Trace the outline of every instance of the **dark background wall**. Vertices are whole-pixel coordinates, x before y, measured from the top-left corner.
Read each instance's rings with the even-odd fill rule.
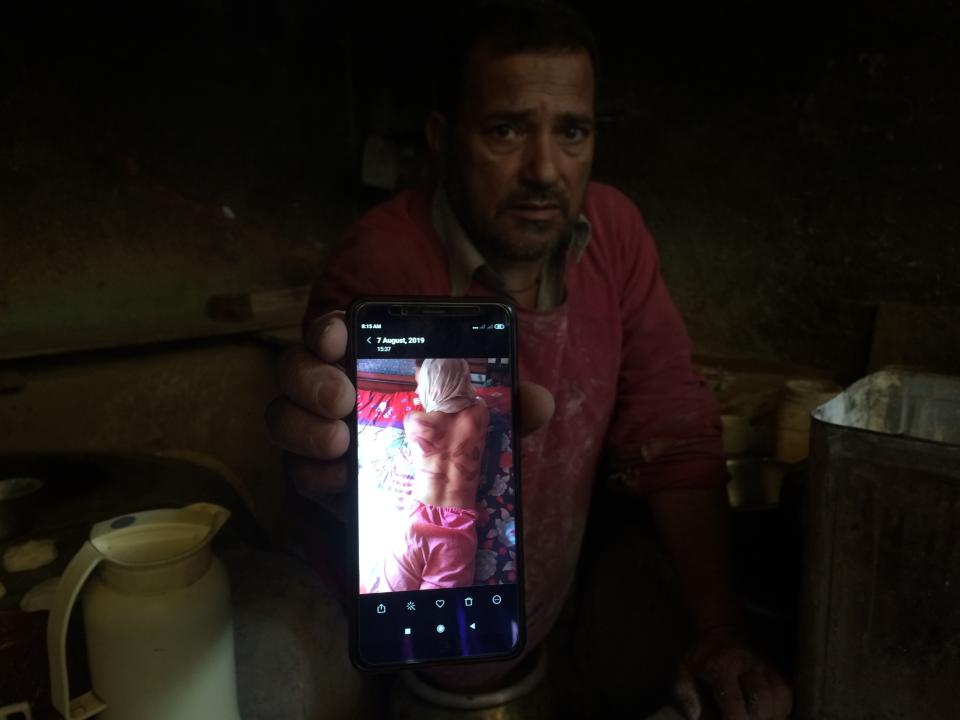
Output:
[[[425,171],[419,132],[429,102],[430,42],[446,9],[446,4],[322,3],[292,0],[182,1],[151,4],[21,4],[0,31],[0,338],[22,338],[64,324],[95,327],[134,320],[176,326],[182,317],[203,313],[209,295],[306,283],[315,271],[324,245],[385,191],[363,187],[361,170],[364,148],[376,137],[398,169],[400,185],[418,180]],[[764,3],[740,0],[707,8],[688,2],[651,4],[576,3],[597,31],[602,55],[596,176],[629,192],[644,212],[661,248],[664,272],[701,353],[771,358],[823,367],[847,381],[866,371],[878,306],[906,302],[960,318],[960,270],[957,53],[960,8],[949,0]]]
[[[609,120],[596,173],[625,187],[644,209],[660,242],[666,274],[701,350],[778,357],[829,368],[849,379],[864,372],[878,302],[960,306],[960,246],[956,211],[960,182],[958,166],[957,6],[943,2],[811,2],[803,3],[722,2],[705,11],[683,2],[650,16],[652,25],[599,21],[605,46],[612,49],[606,64]]]

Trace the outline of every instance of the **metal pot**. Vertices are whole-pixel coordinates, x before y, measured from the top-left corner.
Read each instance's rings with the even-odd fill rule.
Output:
[[[33,526],[38,495],[39,491],[44,487],[44,481],[38,478],[22,477],[0,480],[0,540],[24,534]]]
[[[529,659],[531,667],[515,682],[498,690],[472,694],[451,692],[439,689],[412,672],[401,674],[401,681],[395,685],[390,701],[390,717],[394,720],[456,720],[460,718],[474,720],[536,720],[556,717],[556,710],[553,706],[549,684],[545,682],[548,662],[546,653],[542,647],[533,651]]]

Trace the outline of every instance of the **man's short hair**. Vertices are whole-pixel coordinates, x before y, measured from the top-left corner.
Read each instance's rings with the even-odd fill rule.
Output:
[[[436,95],[437,109],[449,118],[455,115],[462,99],[467,64],[472,52],[483,45],[499,56],[523,52],[576,52],[582,50],[588,51],[596,73],[599,59],[594,37],[577,12],[568,6],[547,0],[482,0],[466,4],[460,14],[447,30],[443,39],[437,79]]]

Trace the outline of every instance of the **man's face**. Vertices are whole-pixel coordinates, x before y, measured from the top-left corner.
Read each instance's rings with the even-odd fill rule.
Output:
[[[543,259],[569,232],[580,211],[591,168],[594,144],[594,83],[592,63],[587,52],[527,53],[498,56],[481,47],[473,52],[466,71],[460,111],[448,126],[445,178],[452,205],[470,236],[485,253],[507,262],[529,262]]]

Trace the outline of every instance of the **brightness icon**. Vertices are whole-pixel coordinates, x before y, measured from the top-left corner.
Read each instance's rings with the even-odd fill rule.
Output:
[[[412,601],[410,601],[406,603],[406,609],[409,611],[415,611],[416,609],[415,603]]]

